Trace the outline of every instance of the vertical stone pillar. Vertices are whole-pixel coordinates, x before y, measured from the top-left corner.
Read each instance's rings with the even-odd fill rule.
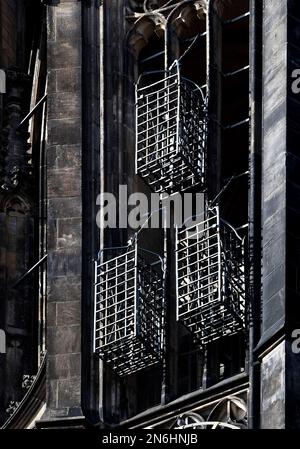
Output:
[[[292,92],[292,72],[294,68],[300,69],[300,57],[298,33],[300,13],[299,2],[292,0],[277,2],[270,0],[264,0],[263,23],[263,153],[262,176],[263,191],[262,198],[263,264],[262,283],[262,336],[257,349],[257,353],[261,364],[261,428],[294,428],[300,426],[300,355],[293,353],[291,336],[293,329],[300,328],[300,299],[299,280],[300,252],[300,210],[299,195],[300,191],[299,168],[299,135],[300,97]]]
[[[81,88],[82,42],[82,2],[76,0],[48,2],[48,133],[47,156],[48,236],[48,261],[47,274],[48,296],[47,319],[47,347],[48,353],[47,376],[47,409],[43,419],[39,424],[40,427],[62,427],[61,419],[73,427],[81,426],[84,419],[81,407],[82,403],[82,365],[81,320],[82,298],[82,127],[82,93]]]

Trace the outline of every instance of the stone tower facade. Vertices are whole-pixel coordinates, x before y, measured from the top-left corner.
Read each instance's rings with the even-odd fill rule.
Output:
[[[0,94],[0,328],[5,336],[5,351],[0,350],[0,423],[5,428],[186,428],[189,424],[204,428],[300,428],[299,357],[295,343],[299,321],[299,264],[298,139],[299,94],[294,84],[300,67],[299,46],[300,9],[297,1],[251,0],[21,0],[0,1],[0,68],[5,74],[6,91]],[[143,193],[148,200],[155,191],[159,195],[158,208],[162,209],[163,193],[199,195],[203,220],[197,227],[143,229],[138,231],[120,223],[129,196]],[[104,216],[99,195],[105,192],[116,197],[118,227],[111,229],[97,226]],[[193,245],[185,232],[192,229],[198,239]],[[170,214],[171,223],[175,222],[175,199]],[[136,251],[131,272],[130,249]],[[131,331],[126,336],[120,322]],[[120,186],[127,187],[122,197]]]

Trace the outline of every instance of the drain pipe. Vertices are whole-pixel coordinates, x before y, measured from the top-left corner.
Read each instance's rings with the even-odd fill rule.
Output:
[[[260,316],[261,288],[261,258],[262,254],[261,241],[261,155],[262,112],[261,103],[262,96],[261,69],[262,60],[261,56],[262,46],[262,9],[261,2],[256,0],[250,0],[250,86],[251,118],[252,124],[251,131],[249,164],[250,176],[249,205],[249,242],[250,264],[250,281],[251,285],[250,294],[250,313],[249,354],[249,382],[250,386],[249,395],[249,428],[255,429],[260,427],[260,363],[255,354],[255,348],[259,342],[261,330]]]

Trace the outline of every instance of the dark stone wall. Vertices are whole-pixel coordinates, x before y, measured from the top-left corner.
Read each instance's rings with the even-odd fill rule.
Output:
[[[0,30],[0,62],[1,68],[16,64],[17,48],[17,35],[16,31],[17,27],[16,21],[17,15],[16,0],[2,0],[0,4],[0,21],[1,25]]]
[[[285,62],[287,57],[286,38],[287,2],[277,2],[275,6],[273,1],[265,0],[264,9],[264,20],[263,29],[264,37],[263,74],[263,130],[263,209],[262,213],[263,239],[263,270],[262,274],[263,292],[263,302],[262,339],[267,338],[270,332],[274,334],[283,325],[285,312],[285,288],[286,248],[285,244],[286,200],[286,124],[286,66]]]
[[[48,262],[47,273],[48,279],[47,336],[48,356],[47,379],[47,414],[50,418],[81,415],[81,329],[82,265],[82,157],[81,56],[82,43],[81,26],[81,2],[74,0],[48,6],[48,73],[49,77],[48,98],[47,180],[48,210]]]
[[[299,26],[300,12],[299,3],[292,0],[275,4],[270,0],[264,0],[264,23],[263,36],[264,40],[263,91],[263,177],[262,181],[263,193],[262,220],[263,242],[263,269],[262,286],[263,292],[262,323],[262,337],[259,346],[263,352],[261,359],[261,428],[295,428],[300,426],[299,390],[300,380],[300,362],[299,355],[292,352],[291,345],[291,335],[293,330],[300,327],[299,264],[300,260],[299,229],[300,206],[299,199],[300,186],[299,175],[299,133],[300,97],[292,92],[292,71],[300,67],[300,45]]]
[[[294,0],[288,0],[287,57],[288,61],[287,68],[287,126],[288,130],[287,137],[287,158],[286,162],[287,180],[287,217],[286,221],[287,231],[286,239],[287,251],[287,264],[286,271],[287,275],[286,334],[286,376],[285,380],[286,384],[286,427],[291,428],[299,428],[300,424],[300,355],[292,352],[292,331],[300,328],[300,216],[300,204],[299,200],[300,196],[300,149],[299,142],[300,132],[299,128],[300,106],[300,94],[295,94],[292,90],[292,84],[294,80],[292,76],[293,69],[300,69],[300,3]]]
[[[261,428],[266,429],[281,429],[285,428],[285,349],[285,342],[283,341],[265,357],[263,359],[261,367],[262,374],[261,377],[261,394],[262,398],[261,409]]]
[[[295,79],[292,76],[294,70],[300,68],[300,10],[299,3],[291,0],[288,5],[287,56],[288,57],[287,72],[287,100],[288,104],[287,113],[287,125],[288,129],[287,138],[287,154],[286,159],[287,181],[287,254],[288,258],[287,265],[287,281],[288,295],[287,312],[289,332],[296,328],[300,327],[300,265],[300,208],[299,204],[300,192],[300,148],[299,144],[300,132],[299,126],[300,106],[300,94],[292,92],[292,85]]]
[[[33,299],[32,279],[28,279],[14,289],[14,284],[30,267],[32,263],[33,233],[33,215],[28,206],[21,197],[16,196],[8,199],[0,208],[0,286],[1,292],[0,315],[0,328],[6,331],[6,353],[0,355],[0,424],[8,418],[7,410],[11,402],[20,402],[26,392],[22,388],[23,375],[36,373],[34,360],[33,319],[32,297]]]
[[[273,339],[279,332],[283,334],[286,317],[286,264],[287,260],[286,233],[286,203],[287,189],[286,166],[287,120],[286,114],[287,108],[286,92],[287,88],[287,48],[286,44],[287,32],[287,2],[275,3],[269,0],[265,0],[263,14],[263,109],[262,174],[262,249],[263,253],[262,268],[262,337],[260,343],[270,346]],[[286,419],[285,412],[285,343],[283,340],[278,346],[264,354],[261,360],[261,387],[260,428],[284,428]]]
[[[6,331],[6,354],[1,355],[0,366],[0,423],[6,420],[16,404],[21,401],[27,391],[22,387],[23,375],[35,375],[38,367],[38,345],[37,341],[38,325],[38,308],[39,294],[33,275],[29,276],[16,286],[16,282],[39,260],[36,251],[37,244],[36,225],[38,211],[34,189],[35,179],[35,149],[29,143],[28,123],[18,129],[21,120],[29,113],[32,90],[32,77],[28,74],[29,58],[34,42],[40,38],[40,24],[42,20],[43,6],[34,0],[7,1],[3,0],[0,4],[0,67],[6,71],[6,93],[0,96],[0,300],[0,328]]]

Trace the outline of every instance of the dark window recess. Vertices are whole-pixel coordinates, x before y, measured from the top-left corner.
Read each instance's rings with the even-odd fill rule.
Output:
[[[224,338],[216,342],[211,343],[207,348],[207,376],[206,383],[207,387],[211,386],[224,379],[229,378],[242,372],[245,370],[245,351],[246,347],[245,338],[241,333],[236,335]]]

